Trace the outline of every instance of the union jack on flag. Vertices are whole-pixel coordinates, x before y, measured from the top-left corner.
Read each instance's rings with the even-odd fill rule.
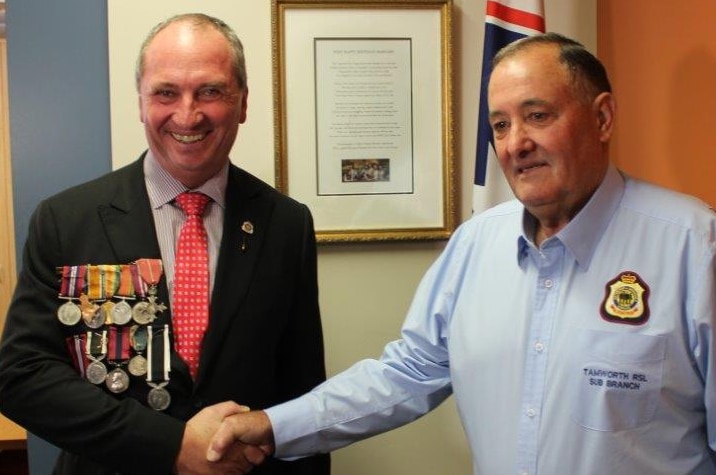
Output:
[[[482,66],[477,139],[477,147],[473,197],[473,213],[478,213],[500,202],[511,199],[513,195],[499,169],[494,148],[493,137],[488,115],[487,90],[492,58],[501,48],[518,39],[545,31],[545,26],[543,0],[488,0],[486,9],[484,44]]]

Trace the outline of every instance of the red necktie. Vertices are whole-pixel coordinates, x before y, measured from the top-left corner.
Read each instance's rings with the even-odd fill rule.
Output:
[[[207,234],[202,222],[202,215],[206,206],[210,199],[205,194],[185,192],[177,196],[176,201],[187,216],[179,235],[175,259],[173,317],[175,348],[188,365],[192,376],[195,380],[198,369],[201,343],[208,323],[209,309],[209,267]]]

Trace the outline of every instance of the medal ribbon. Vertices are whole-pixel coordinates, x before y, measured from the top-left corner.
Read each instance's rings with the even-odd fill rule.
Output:
[[[104,293],[103,276],[102,269],[97,265],[87,265],[87,286],[88,288],[87,293],[88,297],[91,301],[104,300],[105,298]]]
[[[170,357],[170,350],[168,324],[159,327],[147,326],[149,334],[147,353],[147,375],[146,379],[148,383],[165,381],[169,381]]]
[[[130,329],[130,342],[133,349],[138,353],[143,352],[147,347],[148,342],[147,333],[147,327],[134,325]]]
[[[134,298],[135,294],[135,288],[133,278],[132,266],[130,265],[124,264],[119,266],[120,270],[119,282],[119,286],[115,293],[118,297],[123,298]]]
[[[73,364],[83,379],[86,374],[87,358],[85,354],[85,339],[84,335],[75,335],[66,339],[67,347],[69,353],[72,359]]]
[[[94,361],[98,361],[104,358],[107,353],[107,331],[103,330],[101,334],[96,332],[88,331],[86,334],[86,346],[85,351],[88,358]],[[100,357],[95,357],[96,354]]]
[[[86,266],[63,266],[60,296],[72,298],[78,298],[83,289],[86,270]]]
[[[136,264],[130,264],[130,269],[132,278],[133,286],[135,294],[141,297],[146,297],[146,292],[144,282],[142,281],[138,267]]]
[[[99,267],[101,267],[104,278],[105,295],[107,299],[111,299],[117,292],[119,287],[120,281],[120,265],[103,265]]]
[[[124,361],[129,359],[129,327],[118,328],[113,326],[110,327],[109,350],[109,359],[113,361]]]
[[[152,259],[144,258],[136,261],[136,265],[140,276],[150,289],[155,288],[161,278],[163,271],[162,261],[159,259]]]

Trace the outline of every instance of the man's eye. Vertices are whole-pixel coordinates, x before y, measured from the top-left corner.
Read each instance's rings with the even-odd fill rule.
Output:
[[[176,93],[171,90],[163,89],[154,91],[153,96],[156,97],[159,102],[166,103],[172,101],[176,97]]]
[[[494,135],[499,135],[503,133],[507,128],[508,126],[507,121],[498,121],[492,123],[492,127]]]
[[[543,122],[549,118],[549,114],[544,112],[533,112],[529,114],[528,118],[533,121],[539,122]]]
[[[199,97],[205,99],[212,99],[220,97],[222,94],[221,90],[220,90],[216,88],[204,88],[206,89],[201,89],[199,92]]]

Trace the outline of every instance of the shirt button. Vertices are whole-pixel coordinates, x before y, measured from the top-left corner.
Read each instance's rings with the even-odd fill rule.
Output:
[[[526,415],[531,418],[532,418],[536,416],[536,410],[533,408],[529,408],[528,410],[527,408]]]
[[[553,286],[553,281],[550,279],[545,279],[544,284],[545,287],[549,289],[550,288]]]
[[[537,342],[534,346],[535,351],[540,353],[544,350],[545,346],[544,345],[542,342]]]

